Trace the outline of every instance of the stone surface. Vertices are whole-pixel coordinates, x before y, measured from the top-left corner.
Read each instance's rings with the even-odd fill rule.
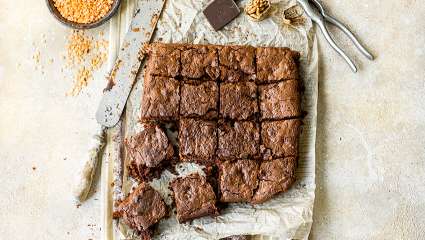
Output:
[[[421,1],[405,0],[390,0],[385,2],[374,0],[348,1],[328,0],[324,2],[332,14],[344,22],[355,32],[378,58],[372,63],[361,56],[343,34],[331,27],[334,36],[361,67],[359,73],[353,74],[346,64],[328,45],[319,32],[320,67],[317,145],[317,194],[311,239],[422,239],[425,231],[425,180],[425,82],[425,6]],[[0,171],[0,180],[3,184],[0,193],[0,209],[13,209],[13,211],[1,211],[0,218],[5,220],[0,228],[1,239],[100,239],[100,197],[98,192],[86,203],[77,209],[70,192],[80,162],[85,157],[91,135],[96,125],[94,115],[101,91],[105,85],[102,72],[79,97],[71,98],[64,95],[72,86],[72,77],[64,78],[60,70],[60,53],[64,50],[65,38],[70,30],[57,23],[49,14],[44,1],[12,1],[0,0],[0,32],[7,33],[0,36],[0,159],[3,165]],[[35,70],[32,57],[36,49],[40,49],[44,70]],[[47,62],[51,55],[55,61],[50,66]],[[89,34],[96,34],[98,30],[90,30]],[[106,25],[104,29],[107,37],[108,33]]]

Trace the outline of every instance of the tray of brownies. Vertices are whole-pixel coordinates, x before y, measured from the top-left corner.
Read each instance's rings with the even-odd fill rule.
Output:
[[[310,20],[292,25],[284,20],[284,11],[293,6],[295,1],[278,1],[272,9],[269,17],[260,22],[250,20],[249,16],[241,14],[234,21],[219,32],[213,30],[201,12],[209,1],[189,1],[179,0],[168,2],[160,19],[154,42],[142,48],[148,57],[129,98],[120,128],[115,137],[118,147],[109,149],[114,167],[114,184],[110,186],[113,197],[113,208],[109,209],[114,219],[113,229],[116,239],[218,239],[235,236],[239,239],[306,239],[311,228],[315,184],[314,177],[316,112],[317,96],[317,50]],[[242,1],[242,6],[250,1]]]

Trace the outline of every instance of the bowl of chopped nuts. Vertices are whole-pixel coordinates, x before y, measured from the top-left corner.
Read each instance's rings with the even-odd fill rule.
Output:
[[[121,0],[98,0],[94,1],[80,0],[46,0],[47,5],[49,10],[56,19],[60,22],[67,26],[77,29],[85,29],[94,28],[101,25],[106,22],[116,13],[120,6]]]

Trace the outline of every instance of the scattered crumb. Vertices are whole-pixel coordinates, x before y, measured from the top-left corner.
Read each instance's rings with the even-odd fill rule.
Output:
[[[92,80],[92,72],[88,69],[84,67],[82,67],[78,72],[75,78],[75,80],[73,88],[67,94],[67,96],[75,96],[79,94],[83,88],[87,86],[90,80]]]
[[[78,203],[76,206],[78,209],[81,205],[81,203]]]
[[[34,166],[32,168],[32,170],[36,171],[34,170],[38,169]]]
[[[93,77],[93,72],[99,69],[107,61],[108,53],[108,41],[103,39],[98,40],[93,37],[87,36],[84,31],[74,29],[68,37],[68,43],[66,49],[67,53],[64,57],[67,67],[72,69],[77,68],[76,72],[74,74],[74,84],[71,90],[65,95],[70,96],[75,96],[79,94],[85,86],[86,87]],[[102,31],[99,35],[100,37],[104,35]]]
[[[40,63],[40,56],[41,54],[39,50],[36,50],[33,56],[33,59],[37,65]]]

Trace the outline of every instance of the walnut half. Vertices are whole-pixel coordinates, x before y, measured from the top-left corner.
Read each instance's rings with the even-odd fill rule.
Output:
[[[252,0],[246,5],[245,10],[246,14],[250,17],[255,21],[260,21],[264,19],[271,8],[271,4],[269,0]]]

